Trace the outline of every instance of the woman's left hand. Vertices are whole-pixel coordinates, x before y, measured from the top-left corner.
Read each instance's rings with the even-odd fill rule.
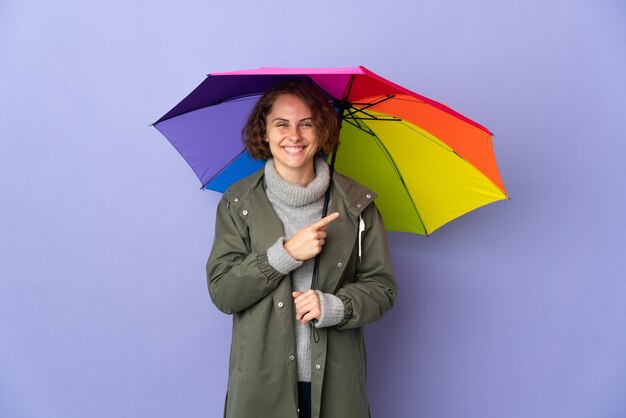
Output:
[[[304,324],[305,324],[314,319],[319,319],[321,315],[321,307],[318,293],[314,289],[310,289],[305,292],[293,291],[292,295],[294,299],[296,314],[296,320]]]

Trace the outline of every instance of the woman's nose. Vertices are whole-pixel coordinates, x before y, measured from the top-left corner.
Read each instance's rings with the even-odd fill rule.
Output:
[[[288,134],[290,139],[295,140],[300,140],[301,138],[301,134],[300,130],[298,126],[291,127]]]

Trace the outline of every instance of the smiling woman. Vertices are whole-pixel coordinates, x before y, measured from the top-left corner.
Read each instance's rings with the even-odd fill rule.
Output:
[[[233,315],[233,332],[225,417],[269,416],[276,418],[288,417],[357,418],[369,416],[367,393],[363,325],[378,319],[392,307],[397,290],[391,267],[384,228],[371,191],[337,172],[332,176],[324,158],[338,146],[338,125],[336,113],[324,96],[313,87],[303,82],[287,81],[267,91],[255,105],[243,130],[244,143],[251,157],[266,160],[264,168],[232,185],[224,194],[217,211],[214,245],[207,264],[208,285],[213,302],[222,311]],[[331,214],[322,218],[325,193],[331,188]],[[315,257],[320,255],[317,289],[311,289]],[[313,323],[319,338],[310,338]]]

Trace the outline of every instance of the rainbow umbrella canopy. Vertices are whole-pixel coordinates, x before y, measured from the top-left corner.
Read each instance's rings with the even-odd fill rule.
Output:
[[[335,166],[338,171],[355,179],[378,194],[377,204],[384,217],[387,230],[428,234],[450,221],[483,205],[508,198],[497,167],[492,145],[492,133],[484,127],[444,105],[395,84],[362,67],[351,68],[309,69],[270,68],[211,74],[183,100],[154,124],[187,161],[202,183],[203,188],[222,192],[233,183],[259,169],[265,162],[253,160],[245,151],[241,138],[241,130],[252,108],[261,95],[277,82],[293,79],[313,82],[326,94],[337,110],[342,125]]]

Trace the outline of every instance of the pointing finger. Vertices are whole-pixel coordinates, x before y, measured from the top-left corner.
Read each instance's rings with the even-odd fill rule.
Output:
[[[324,228],[339,217],[339,212],[335,212],[327,216],[312,224],[311,227],[318,230]]]

